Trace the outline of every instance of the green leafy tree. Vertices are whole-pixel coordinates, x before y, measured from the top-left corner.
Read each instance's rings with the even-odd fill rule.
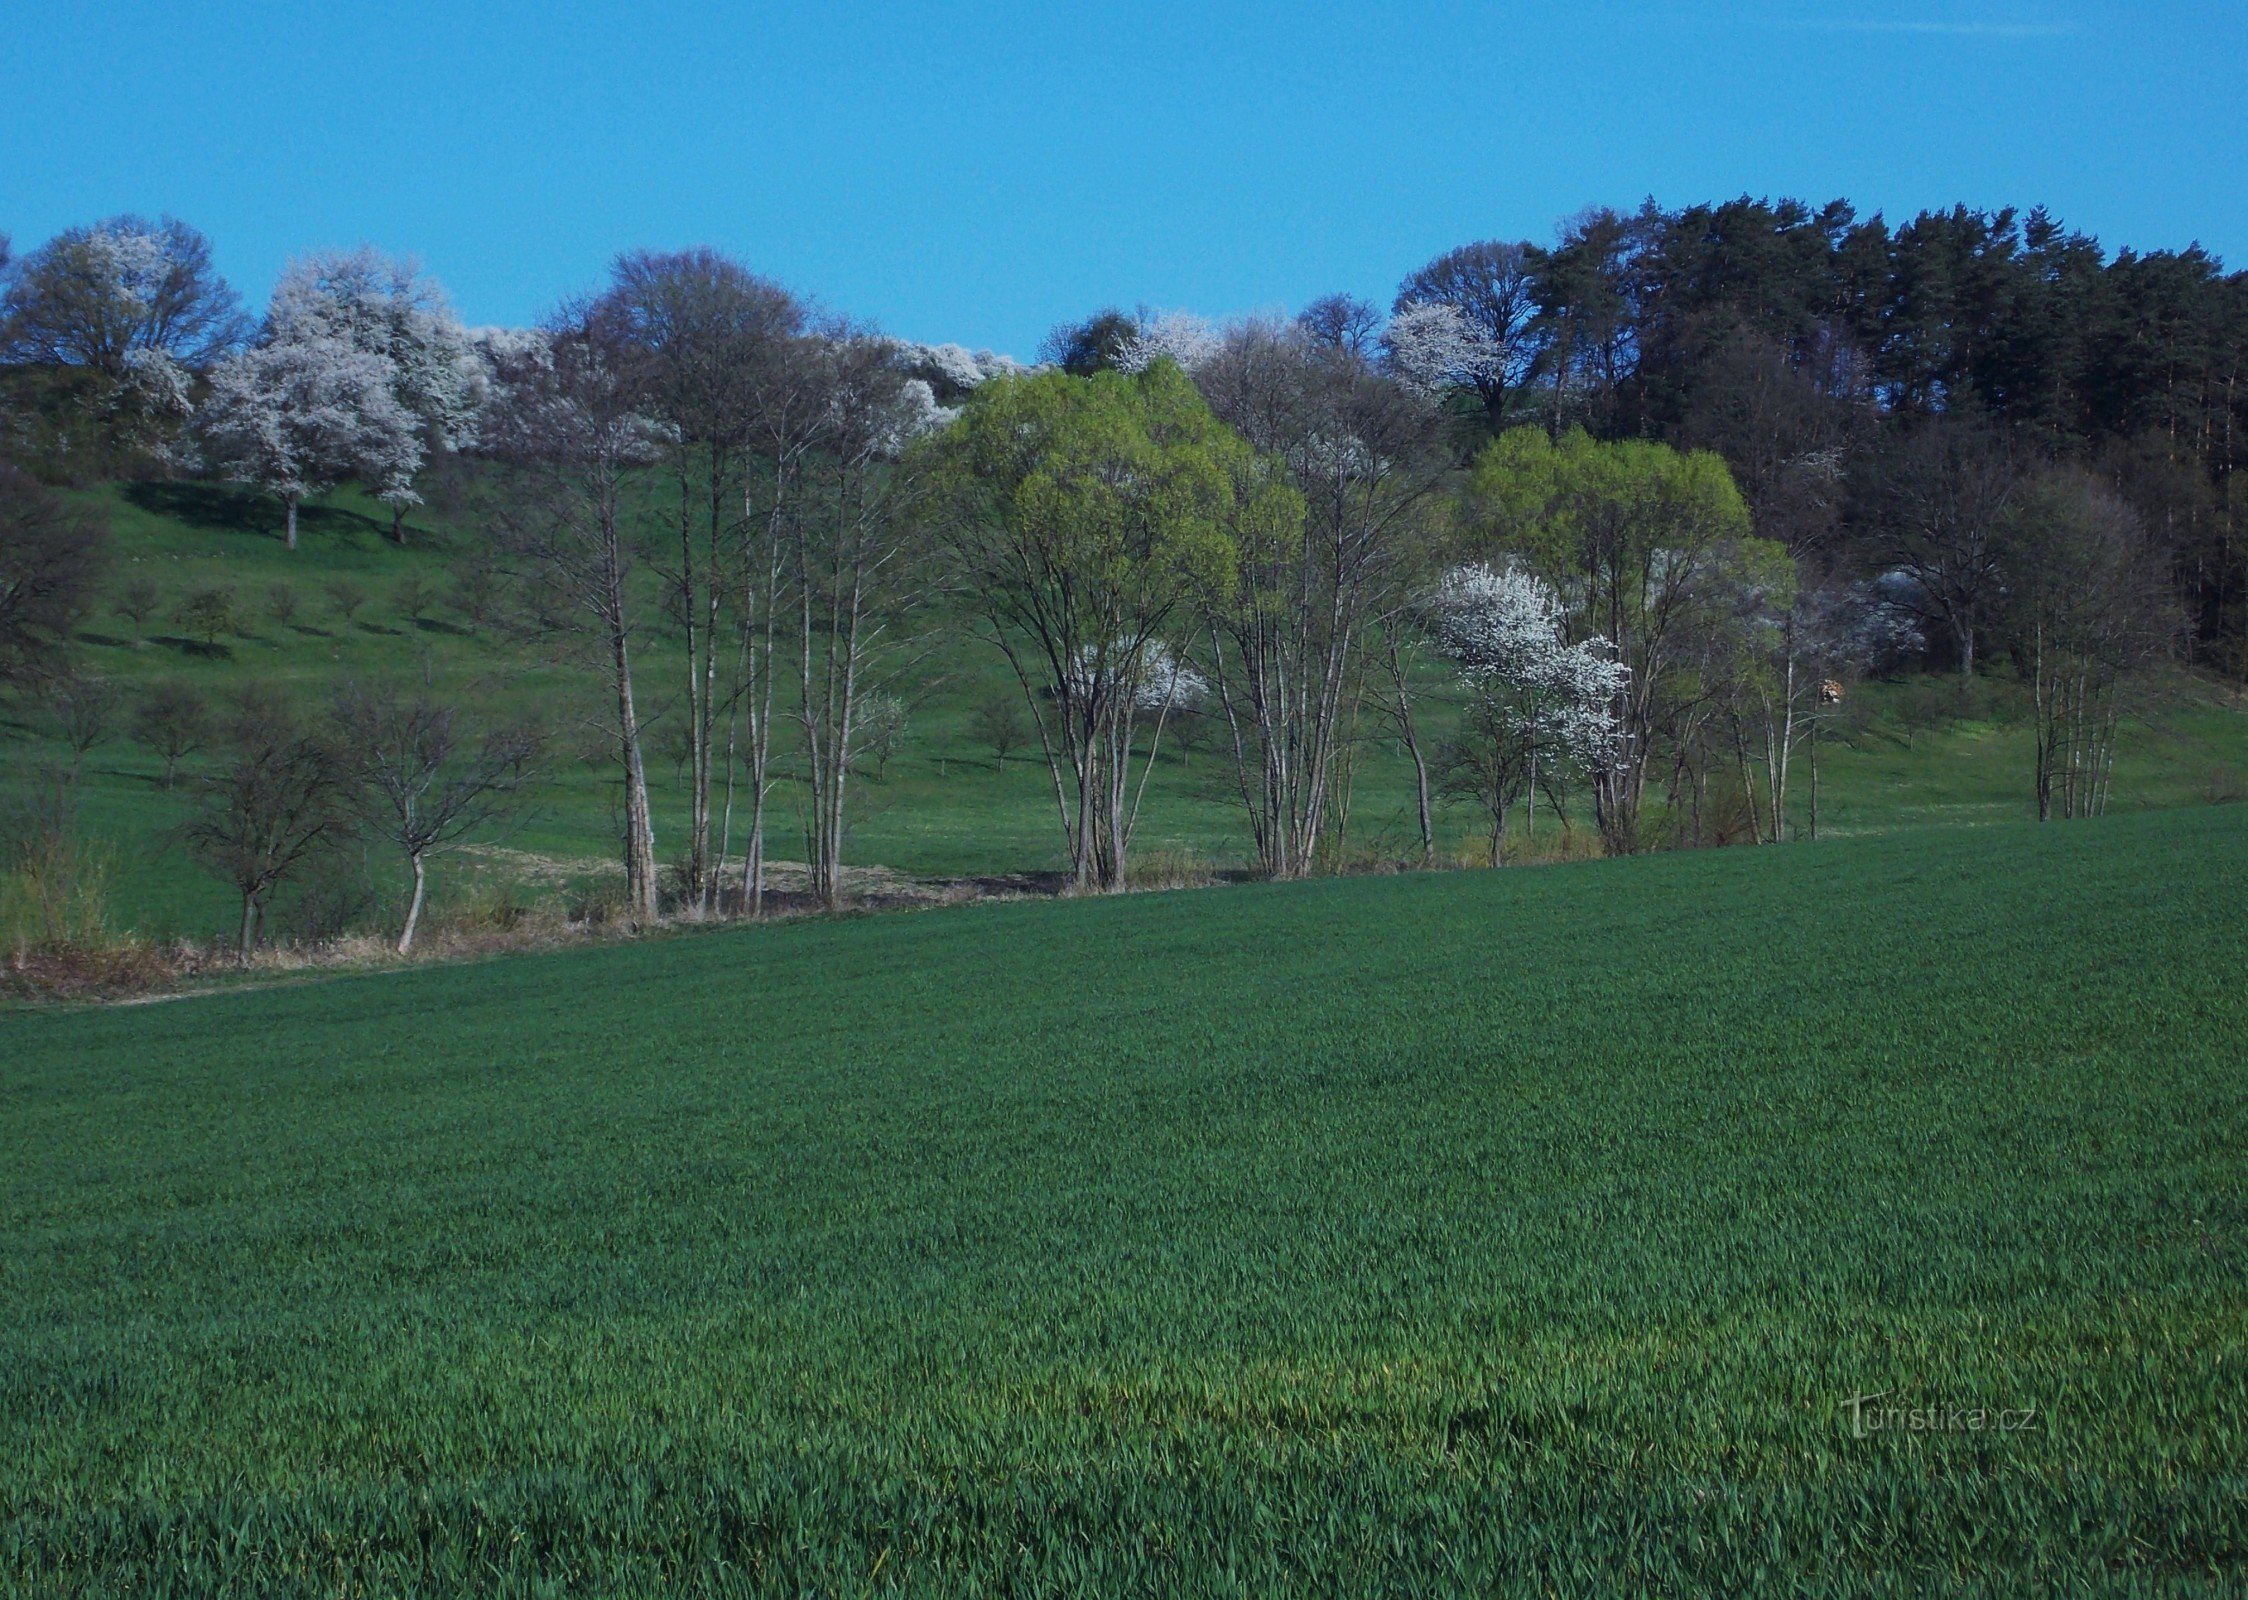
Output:
[[[1478,554],[1513,554],[1567,598],[1571,636],[1610,639],[1630,673],[1616,695],[1614,743],[1591,770],[1599,824],[1609,849],[1620,854],[1641,847],[1644,792],[1658,752],[1690,752],[1700,747],[1703,723],[1721,706],[1751,637],[1775,626],[1793,600],[1793,571],[1782,546],[1753,536],[1748,510],[1721,458],[1706,452],[1683,453],[1646,441],[1597,442],[1578,429],[1555,440],[1542,429],[1526,428],[1500,435],[1478,456],[1465,496],[1463,521]]]
[[[1017,676],[1054,781],[1058,810],[1079,885],[1119,889],[1148,768],[1185,679],[1163,636],[1189,598],[1230,584],[1236,556],[1232,532],[1238,484],[1251,477],[1249,447],[1214,417],[1177,366],[1165,359],[1132,376],[1102,371],[1084,379],[1060,372],[997,379],[981,388],[960,419],[929,443],[956,581]],[[1149,734],[1146,751],[1134,752],[1140,732]]]

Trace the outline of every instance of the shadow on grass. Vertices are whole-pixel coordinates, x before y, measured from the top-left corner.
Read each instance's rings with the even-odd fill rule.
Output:
[[[99,647],[118,648],[136,648],[135,641],[123,638],[90,631],[82,631],[76,635],[77,640],[82,643]]]
[[[279,542],[283,536],[285,513],[278,500],[240,486],[176,480],[151,480],[124,485],[122,496],[137,508],[195,528],[225,532]],[[364,514],[335,506],[307,504],[299,507],[299,544],[310,538],[356,552],[390,545],[387,526]]]
[[[421,631],[459,637],[468,637],[471,631],[467,628],[435,618],[415,618],[415,627]]]
[[[184,655],[196,658],[220,660],[232,658],[233,652],[229,646],[221,643],[196,640],[170,635],[151,636],[150,643],[174,649]]]

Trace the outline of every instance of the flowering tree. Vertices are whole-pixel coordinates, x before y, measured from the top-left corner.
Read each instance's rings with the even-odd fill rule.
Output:
[[[1434,397],[1456,388],[1483,389],[1504,371],[1504,353],[1492,339],[1453,306],[1433,300],[1403,304],[1391,320],[1385,337],[1391,369],[1401,382],[1418,393]]]
[[[393,509],[392,539],[402,542],[404,511],[421,500],[413,482],[430,451],[463,449],[472,443],[487,384],[486,369],[438,284],[407,263],[363,246],[355,250],[319,252],[292,262],[276,289],[268,319],[267,342],[336,343],[387,363],[387,385],[398,407],[412,420],[410,437],[381,452],[368,476],[370,490]]]
[[[1116,369],[1133,374],[1144,370],[1157,360],[1168,358],[1191,375],[1217,354],[1224,342],[1219,332],[1205,319],[1186,311],[1143,313],[1137,323],[1136,331],[1125,341],[1116,358]]]
[[[1429,629],[1438,650],[1459,666],[1463,680],[1476,695],[1467,738],[1456,743],[1449,766],[1452,786],[1482,803],[1492,824],[1492,863],[1501,864],[1507,815],[1515,798],[1528,795],[1533,811],[1541,769],[1549,776],[1567,766],[1602,769],[1616,758],[1618,725],[1614,708],[1630,675],[1604,637],[1565,643],[1566,612],[1555,590],[1534,575],[1512,564],[1471,564],[1449,570],[1425,603]]]
[[[255,485],[282,498],[286,508],[285,539],[289,548],[296,548],[298,507],[306,496],[322,492],[344,477],[359,475],[376,484],[410,481],[421,460],[417,420],[400,402],[393,387],[394,369],[387,359],[329,336],[275,338],[221,362],[212,372],[209,392],[195,419],[205,459],[230,479]]]
[[[130,215],[67,230],[17,263],[0,303],[0,350],[13,361],[76,370],[94,384],[94,413],[112,433],[187,415],[190,376],[233,346],[245,332],[235,295],[211,265],[209,242],[194,228],[169,216],[155,223]]]

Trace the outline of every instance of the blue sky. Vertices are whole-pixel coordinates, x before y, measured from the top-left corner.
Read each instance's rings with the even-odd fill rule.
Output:
[[[2248,4],[2046,0],[1950,5],[1904,0],[1782,4],[962,5],[473,4],[0,3],[0,225],[23,250],[62,226],[123,210],[180,214],[213,236],[221,267],[256,305],[291,252],[363,240],[423,259],[472,322],[523,322],[598,279],[619,249],[712,243],[832,306],[901,334],[1029,353],[1046,327],[1107,302],[1230,312],[1292,306],[1336,288],[1385,301],[1404,272],[1471,237],[1549,238],[1559,218],[1590,204],[1680,203],[1744,193],[1842,196],[1896,218],[1933,204],[2042,204],[2112,245],[2207,247],[2248,266]]]

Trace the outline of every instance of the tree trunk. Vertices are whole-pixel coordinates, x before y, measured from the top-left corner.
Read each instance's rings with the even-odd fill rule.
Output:
[[[256,900],[254,893],[244,893],[238,948],[238,964],[247,965],[255,943],[257,928]]]
[[[424,903],[426,878],[424,857],[419,851],[410,856],[414,882],[412,896],[396,952],[402,956],[410,953]]]
[[[392,521],[390,538],[393,543],[403,548],[407,543],[404,520],[405,516],[404,508],[401,504],[392,506]]]
[[[653,834],[640,731],[637,722],[628,643],[622,631],[616,630],[611,639],[615,687],[618,698],[621,764],[624,770],[626,815],[625,859],[629,915],[636,927],[654,923],[658,914]]]
[[[285,544],[287,549],[294,550],[298,547],[298,520],[299,496],[291,494],[285,497]]]

